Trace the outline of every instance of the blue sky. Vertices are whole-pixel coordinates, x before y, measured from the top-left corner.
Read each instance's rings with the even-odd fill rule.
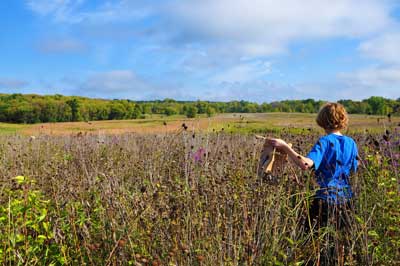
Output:
[[[173,98],[180,100],[247,100],[259,102],[289,99],[302,99],[309,98],[330,100],[347,99],[363,99],[373,95],[395,98],[400,98],[400,2],[394,0],[227,0],[10,0],[1,0],[0,5],[0,92],[7,93],[19,92],[26,93],[78,95],[103,98],[124,98],[138,100]]]

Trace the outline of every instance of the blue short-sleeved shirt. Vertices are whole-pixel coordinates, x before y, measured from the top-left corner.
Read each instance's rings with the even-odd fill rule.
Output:
[[[311,150],[307,156],[310,159],[314,162],[315,174],[320,188],[317,192],[315,197],[325,200],[329,203],[343,203],[352,198],[352,192],[349,180],[349,177],[352,172],[356,172],[358,164],[358,153],[357,146],[354,140],[347,136],[334,134],[330,134],[320,138]]]

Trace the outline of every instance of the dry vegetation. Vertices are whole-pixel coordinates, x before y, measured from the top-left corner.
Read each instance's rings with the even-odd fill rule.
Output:
[[[319,256],[339,241],[347,243],[346,262],[350,265],[398,265],[400,256],[399,209],[399,131],[393,127],[384,135],[354,134],[362,153],[362,165],[358,174],[352,177],[356,197],[355,210],[351,223],[351,232],[346,234],[336,231],[332,225],[314,235],[304,233],[309,201],[314,189],[311,173],[302,173],[290,166],[283,170],[273,183],[261,180],[255,175],[262,143],[250,135],[226,133],[195,133],[183,129],[176,133],[146,134],[127,133],[118,135],[82,134],[59,136],[40,135],[35,137],[17,135],[0,137],[1,208],[0,213],[0,262],[10,265],[177,265],[302,265],[318,261]],[[313,131],[296,134],[283,130],[278,134],[293,143],[295,147],[305,153],[319,135]],[[296,174],[303,184],[299,185],[293,181]]]
[[[203,131],[220,131],[223,127],[226,132],[243,133],[251,133],[278,132],[282,129],[289,128],[295,132],[300,132],[304,128],[310,128],[318,130],[315,121],[315,114],[287,113],[255,113],[253,114],[220,114],[209,118],[205,117],[201,117],[194,119],[189,119],[182,116],[168,116],[152,115],[145,119],[125,120],[98,121],[78,122],[52,123],[48,123],[29,125],[24,125],[0,123],[0,134],[13,134],[17,133],[27,135],[66,135],[79,133],[102,134],[147,133],[159,133],[176,132],[184,122],[188,126],[189,130]],[[351,126],[351,130],[357,132],[362,132],[366,129],[379,132],[386,126],[390,124],[387,118],[382,116],[354,115],[350,116]],[[400,123],[400,117],[392,117],[392,124]]]

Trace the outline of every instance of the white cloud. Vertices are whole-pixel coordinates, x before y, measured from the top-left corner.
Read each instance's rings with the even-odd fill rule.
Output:
[[[53,17],[57,21],[65,21],[76,22],[78,17],[74,15],[75,10],[81,6],[86,0],[27,0],[27,4],[30,9],[36,13],[42,16],[49,16]]]
[[[0,88],[3,89],[18,89],[26,87],[29,83],[23,80],[22,80],[11,78],[0,77]]]
[[[87,48],[85,44],[78,40],[69,38],[62,38],[60,39],[47,39],[40,42],[36,45],[37,49],[41,52],[46,53],[78,53],[87,50]]]
[[[391,98],[400,98],[400,51],[399,47],[400,39],[400,32],[396,31],[390,31],[388,32],[384,32],[361,43],[358,49],[362,56],[373,59],[377,61],[374,65],[366,66],[352,72],[346,73],[341,73],[338,75],[339,79],[344,82],[344,87],[348,89],[349,96],[359,99],[368,97],[374,95],[378,95]]]
[[[293,92],[294,87],[289,84],[279,84],[272,82],[257,80],[259,81],[237,82],[234,83],[230,82],[226,82],[219,84],[214,87],[203,90],[204,91],[202,99],[214,101],[220,101],[243,100],[251,101],[260,103],[273,101],[287,99],[288,92]]]
[[[102,3],[91,9],[84,9],[86,3],[87,5],[88,0],[27,0],[27,4],[30,9],[39,15],[52,17],[57,22],[71,23],[71,24],[84,22],[97,23],[105,23],[119,21],[127,21],[135,19],[140,19],[146,17],[153,11],[146,5],[144,1],[130,0],[109,1],[105,1]]]
[[[400,32],[392,32],[388,33],[385,33],[375,38],[366,41],[360,44],[359,49],[362,53],[364,55],[371,58],[377,59],[386,63],[400,64],[400,51],[399,47],[400,41]]]
[[[113,71],[99,72],[92,73],[82,80],[80,81],[73,79],[64,78],[62,81],[63,85],[58,87],[70,88],[69,90],[74,94],[83,95],[91,97],[96,97],[112,99],[116,98],[138,100],[150,100],[167,98],[184,99],[196,99],[191,93],[186,91],[176,84],[165,83],[161,85],[151,80],[148,80],[138,75],[134,71],[128,70],[111,70]]]
[[[400,84],[400,67],[389,67],[377,68],[372,67],[370,68],[366,68],[358,71],[354,73],[354,76],[359,83],[366,86],[377,87],[389,87],[394,85],[399,86]],[[397,91],[400,93],[400,90]]]
[[[375,0],[337,0],[333,1],[323,0],[310,0],[306,2],[295,0],[282,0],[278,2],[274,0],[204,0],[200,1],[194,0],[187,1],[177,1],[170,5],[168,11],[172,14],[171,18],[178,26],[182,27],[183,34],[189,36],[195,41],[212,42],[230,47],[250,56],[275,54],[286,50],[291,41],[305,39],[341,37],[358,37],[377,32],[392,23],[390,16],[390,6],[387,1]]]
[[[133,92],[138,93],[146,93],[150,87],[136,75],[133,71],[127,70],[115,70],[113,71],[103,72],[90,75],[87,79],[81,86],[82,89],[92,92],[101,93],[110,93],[110,98],[114,94],[121,94],[128,93],[128,94]]]
[[[345,90],[344,88],[336,84],[324,83],[326,84],[318,83],[293,83],[275,82],[264,80],[253,81],[238,83],[223,83],[211,89],[205,89],[203,95],[208,100],[220,101],[239,100],[243,99],[244,100],[261,103],[264,102],[270,102],[282,100],[295,100],[311,98],[325,100],[338,100],[343,98]]]
[[[27,3],[28,7],[32,9],[32,10],[40,15],[44,16],[54,12],[57,12],[57,10],[65,9],[68,4],[71,1],[67,0],[56,0],[52,1],[44,0],[28,0]]]
[[[172,39],[176,42],[191,43],[201,43],[210,49],[219,50],[228,50],[232,53],[238,53],[242,56],[274,55],[285,52],[292,41],[307,39],[341,37],[356,37],[365,36],[379,31],[393,23],[390,14],[393,0],[309,0],[305,2],[296,0],[251,0],[188,0],[184,1],[170,0],[155,3],[151,1],[137,0],[127,0],[105,1],[90,9],[85,7],[87,0],[27,0],[28,6],[36,13],[43,16],[51,16],[58,22],[74,23],[87,22],[102,24],[110,22],[134,22],[150,17],[159,23],[153,23],[155,32],[151,32]]]
[[[224,70],[211,77],[210,81],[217,83],[222,83],[226,82],[230,83],[243,82],[248,82],[254,80],[262,79],[271,72],[271,62],[262,60],[258,60],[253,62],[244,62]]]
[[[347,92],[348,98],[360,99],[368,97],[374,95],[378,95],[391,98],[400,98],[400,66],[374,66],[372,67],[364,68],[353,72],[347,73],[343,73],[339,74],[339,79],[342,81]]]

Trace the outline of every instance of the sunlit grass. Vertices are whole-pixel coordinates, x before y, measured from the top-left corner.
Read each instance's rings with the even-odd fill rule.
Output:
[[[294,133],[301,133],[306,130],[323,133],[315,122],[315,114],[287,113],[254,113],[249,114],[220,114],[209,118],[203,115],[193,119],[189,119],[181,115],[168,116],[160,115],[147,115],[144,119],[126,120],[92,121],[82,122],[50,123],[27,125],[0,123],[0,133],[12,134],[17,132],[21,134],[30,135],[50,134],[51,135],[62,135],[75,134],[80,132],[108,134],[119,134],[131,132],[142,133],[157,133],[174,132],[178,131],[182,128],[182,124],[186,125],[192,130],[207,132],[215,132],[224,130],[225,132],[249,134],[266,132],[277,133],[282,130]],[[393,117],[390,123],[386,117],[381,116],[351,115],[348,133],[366,133],[364,132],[376,133],[383,132],[385,128],[400,123],[400,117]]]
[[[30,127],[26,125],[15,124],[5,123],[1,123],[0,121],[0,134],[14,134],[21,131],[21,130]]]

